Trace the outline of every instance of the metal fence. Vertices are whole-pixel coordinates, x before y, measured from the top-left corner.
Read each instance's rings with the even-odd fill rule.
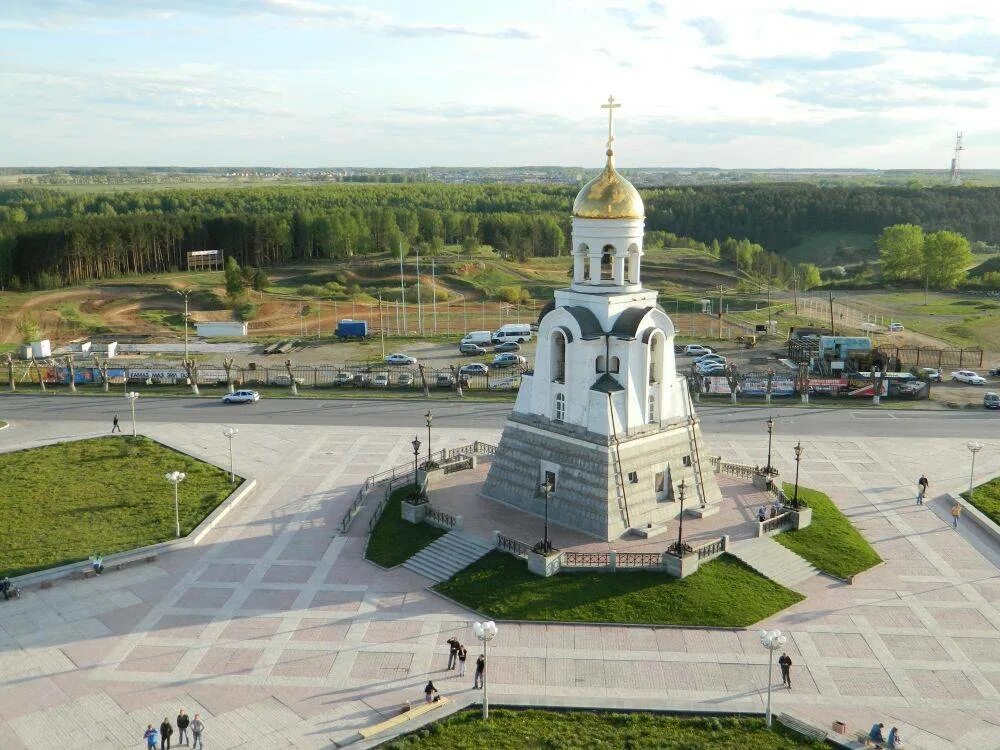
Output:
[[[792,512],[784,512],[766,520],[763,522],[759,522],[762,527],[760,537],[773,532],[777,532],[793,525],[794,518]]]
[[[562,567],[610,567],[610,553],[574,552],[562,552]]]
[[[509,553],[517,557],[524,558],[532,551],[531,547],[527,544],[510,537],[498,533],[496,534],[495,545],[496,549]]]
[[[623,568],[657,568],[662,566],[662,553],[636,553],[622,552],[617,554],[617,558],[616,567]]]
[[[699,561],[717,556],[725,552],[725,537],[720,537],[719,539],[702,545],[698,547],[694,548],[694,550],[698,556]]]
[[[451,529],[455,527],[456,523],[456,517],[450,514],[432,507],[428,506],[424,518],[425,522],[444,528]]]

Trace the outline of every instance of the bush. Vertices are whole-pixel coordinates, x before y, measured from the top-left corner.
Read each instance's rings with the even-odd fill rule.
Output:
[[[512,304],[525,304],[531,301],[531,295],[525,290],[519,287],[510,285],[511,286],[501,286],[497,291],[499,299],[504,302]]]

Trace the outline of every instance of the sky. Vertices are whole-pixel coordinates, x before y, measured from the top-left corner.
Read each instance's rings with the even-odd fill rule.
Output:
[[[353,2],[349,0],[0,0],[0,166],[137,165],[334,167],[509,166],[529,165],[600,166],[607,136],[607,116],[600,106],[611,93],[623,106],[615,112],[616,160],[623,167],[948,169],[956,131],[964,131],[966,168],[1000,168],[1000,6],[976,1],[720,0],[713,2],[556,0]]]

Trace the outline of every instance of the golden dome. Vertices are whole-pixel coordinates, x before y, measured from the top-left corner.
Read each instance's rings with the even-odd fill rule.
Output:
[[[602,173],[587,183],[578,194],[573,205],[573,217],[605,219],[644,218],[644,206],[641,198],[635,187],[614,169],[613,152],[610,148],[607,152],[607,164]]]

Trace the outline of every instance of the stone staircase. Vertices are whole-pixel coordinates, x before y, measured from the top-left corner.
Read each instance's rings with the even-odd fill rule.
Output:
[[[795,553],[766,536],[737,543],[728,548],[728,552],[764,576],[788,588],[793,589],[806,580],[819,574],[818,570],[810,563]]]
[[[476,537],[458,530],[452,530],[439,538],[404,562],[401,566],[430,579],[436,583],[447,580],[460,571],[482,557],[493,549],[482,540]]]

